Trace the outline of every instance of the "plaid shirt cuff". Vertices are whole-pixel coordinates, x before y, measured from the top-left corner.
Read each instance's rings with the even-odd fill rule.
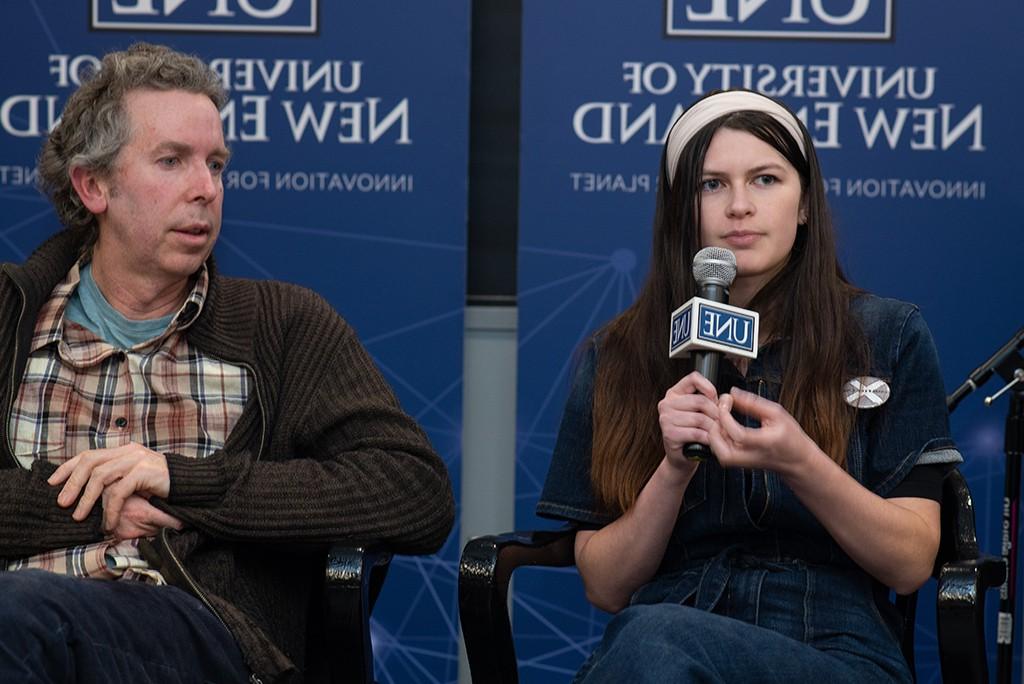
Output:
[[[39,569],[74,577],[112,580],[119,578],[123,572],[111,569],[107,562],[107,553],[117,545],[112,539],[88,545],[50,551],[34,555],[27,558],[8,561],[7,571]]]

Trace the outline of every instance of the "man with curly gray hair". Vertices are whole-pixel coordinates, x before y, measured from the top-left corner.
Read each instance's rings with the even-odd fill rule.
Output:
[[[94,244],[97,234],[96,216],[84,206],[73,186],[70,172],[73,167],[90,170],[101,175],[109,175],[119,151],[128,140],[131,126],[123,101],[128,92],[144,88],[163,91],[180,90],[207,97],[219,110],[227,103],[227,95],[218,77],[198,58],[155,45],[137,44],[126,51],[107,54],[98,72],[78,89],[62,112],[60,124],[51,133],[44,144],[38,165],[41,187],[49,196],[61,221],[66,227],[85,231],[85,244]]]
[[[453,520],[452,492],[446,469],[415,422],[405,414],[349,326],[321,297],[297,286],[225,277],[217,272],[211,253],[221,227],[224,169],[229,157],[218,112],[227,99],[218,77],[198,58],[159,46],[141,44],[105,56],[98,71],[69,98],[60,122],[45,142],[39,162],[40,180],[64,226],[24,263],[0,270],[0,460],[0,558],[0,649],[0,681],[83,682],[184,681],[316,682],[323,644],[306,642],[306,628],[320,550],[336,539],[380,545],[401,553],[434,553],[445,540]]]

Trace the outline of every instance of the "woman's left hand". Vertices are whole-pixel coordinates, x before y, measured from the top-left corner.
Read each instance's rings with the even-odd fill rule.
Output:
[[[722,467],[740,467],[770,470],[779,474],[786,484],[850,557],[876,579],[901,594],[913,593],[929,577],[939,544],[940,508],[936,501],[912,497],[884,499],[867,489],[825,454],[803,430],[796,420],[780,405],[751,393],[733,388],[730,393],[719,396],[719,416],[709,433],[709,444]],[[733,408],[760,421],[760,429],[741,426],[730,413]]]
[[[772,470],[784,475],[797,469],[817,447],[795,419],[779,404],[738,388],[732,388],[729,394],[722,394],[719,399],[719,417],[709,434],[709,445],[722,467],[739,467]],[[730,414],[734,408],[741,413],[760,421],[760,428],[744,427]]]

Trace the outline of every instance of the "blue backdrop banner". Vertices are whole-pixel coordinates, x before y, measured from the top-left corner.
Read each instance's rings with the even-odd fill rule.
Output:
[[[577,344],[632,301],[646,273],[660,149],[669,125],[687,104],[713,88],[748,87],[785,100],[806,123],[819,150],[847,274],[859,287],[919,304],[934,334],[950,390],[1024,323],[1018,260],[1023,248],[1018,164],[1024,150],[1020,130],[1024,4],[1006,3],[982,7],[960,3],[880,0],[787,1],[673,0],[631,3],[572,0],[557,2],[524,1],[519,283],[520,319],[518,482],[518,528],[545,525],[532,514],[549,462]],[[600,638],[605,617],[585,604],[574,572],[525,573],[517,581],[516,626],[525,682],[565,681]],[[967,460],[963,467],[976,497],[981,544],[987,551],[998,554],[1003,474],[1002,439],[1007,399],[984,409],[979,392],[952,415],[954,435]],[[918,657],[919,682],[939,680],[929,589],[922,596]]]
[[[233,156],[225,177],[225,221],[216,254],[220,268],[228,274],[298,282],[324,294],[355,328],[406,409],[422,423],[453,474],[458,492],[464,278],[468,109],[469,1],[431,3],[391,0],[370,3],[291,0],[28,0],[4,5],[0,62],[6,65],[0,89],[0,201],[5,219],[0,230],[0,259],[19,261],[58,226],[46,200],[35,190],[34,162],[44,135],[57,118],[67,97],[102,54],[140,40],[164,43],[206,58],[221,77],[232,98],[221,114]],[[439,557],[397,558],[373,620],[381,682],[454,681],[457,667],[455,569],[458,557],[456,531]]]

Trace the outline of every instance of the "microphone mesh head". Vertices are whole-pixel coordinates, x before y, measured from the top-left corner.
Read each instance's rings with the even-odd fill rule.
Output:
[[[732,283],[736,275],[736,258],[732,251],[721,247],[706,247],[697,252],[693,261],[693,275],[698,285],[717,284],[727,287]]]

